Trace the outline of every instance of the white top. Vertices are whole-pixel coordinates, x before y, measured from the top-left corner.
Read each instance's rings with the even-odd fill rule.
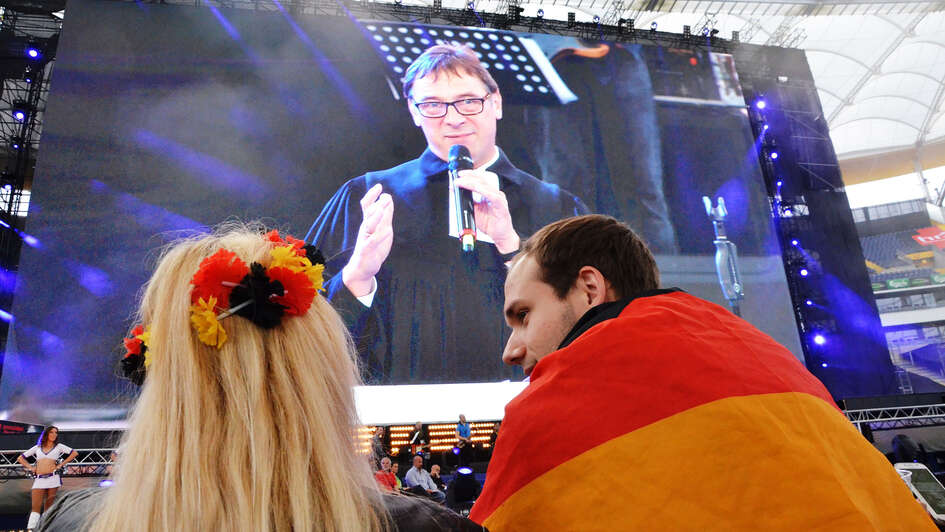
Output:
[[[428,471],[422,468],[418,470],[416,467],[411,467],[405,476],[405,480],[409,488],[410,487],[419,486],[427,490],[433,491],[438,489],[432,479]]]
[[[51,459],[55,461],[64,455],[68,455],[72,453],[73,449],[61,443],[57,443],[48,453],[44,453],[40,446],[36,445],[23,453],[22,456],[27,457],[36,457],[37,460],[45,458]]]

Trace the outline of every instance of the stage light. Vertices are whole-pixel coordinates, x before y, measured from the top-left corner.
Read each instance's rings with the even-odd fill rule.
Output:
[[[13,321],[13,315],[8,312],[4,310],[0,309],[0,320],[4,321],[9,323]]]
[[[537,12],[537,18],[541,19],[544,15],[544,10],[540,8]]]
[[[23,234],[23,242],[32,247],[36,247],[40,244],[37,238],[31,235],[25,234]]]
[[[461,475],[471,475],[473,474],[473,470],[471,468],[467,467],[464,466],[457,469],[457,473]]]
[[[774,160],[778,159],[779,155],[778,152],[771,152],[770,157]]]
[[[16,120],[21,122],[25,120],[26,115],[24,111],[19,110],[15,110],[13,114],[13,116]]]
[[[99,487],[108,487],[113,486],[114,482],[111,478],[107,478],[102,480],[98,483]]]
[[[827,368],[828,366],[829,365],[825,362],[824,362],[820,365],[824,368]]]
[[[701,31],[703,37],[708,37],[710,33],[710,29],[706,26],[707,27],[703,27]],[[711,30],[714,31],[716,30]]]
[[[757,109],[762,110],[766,108],[766,101],[762,99],[760,99],[756,101],[755,105]]]
[[[40,52],[37,48],[33,47],[29,47],[26,51],[26,55],[30,58],[33,59],[38,59],[42,56]]]
[[[816,334],[813,338],[814,343],[818,345],[823,345],[827,342],[824,336],[820,334]]]
[[[475,8],[475,4],[474,1],[468,1],[467,4],[467,9],[472,10],[476,9]]]
[[[650,26],[650,31],[656,32],[655,31],[657,30],[658,26],[657,22],[655,21],[653,21]]]
[[[768,124],[764,124],[763,127],[763,131],[767,131],[769,129],[769,125]]]
[[[576,13],[574,12],[568,12],[567,19],[567,27],[572,29],[575,25],[576,21]]]
[[[813,306],[813,301],[809,299],[808,298],[805,302],[806,305],[809,306]]]
[[[459,455],[461,451],[459,447],[454,446],[452,449],[452,453],[455,455]]]
[[[803,277],[807,277],[809,274],[809,270],[805,268],[803,268],[799,270],[799,274]]]
[[[791,243],[793,246],[797,246],[799,245],[799,241],[796,239],[792,239]],[[780,182],[779,183],[780,185]]]

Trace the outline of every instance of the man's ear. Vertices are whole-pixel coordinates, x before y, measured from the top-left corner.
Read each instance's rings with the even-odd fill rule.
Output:
[[[497,89],[490,99],[492,100],[494,106],[496,119],[499,120],[502,118],[502,98],[499,90]]]
[[[592,307],[606,302],[615,300],[612,287],[609,282],[599,270],[592,266],[583,266],[579,271],[576,279],[575,286],[579,293],[581,298],[581,303]]]
[[[417,127],[421,127],[421,122],[423,117],[419,113],[419,112],[409,99],[407,101],[407,106],[412,118],[414,123]]]

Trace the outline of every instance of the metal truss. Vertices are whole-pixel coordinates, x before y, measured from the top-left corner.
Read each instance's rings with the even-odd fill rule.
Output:
[[[849,410],[843,412],[851,422],[862,430],[861,425],[866,424],[873,430],[885,430],[899,428],[919,427],[945,425],[945,404],[931,404],[933,405],[911,406]]]
[[[112,455],[116,450],[112,448],[100,448],[96,449],[75,449],[78,453],[77,458],[66,466],[62,474],[63,476],[78,477],[104,477],[109,475],[113,464]],[[25,468],[17,462],[17,458],[26,450],[8,450],[0,452],[0,481],[14,479],[30,478]]]

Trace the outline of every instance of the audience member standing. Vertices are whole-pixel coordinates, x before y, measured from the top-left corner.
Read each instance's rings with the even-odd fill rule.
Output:
[[[35,477],[31,490],[31,512],[28,520],[27,529],[35,529],[39,522],[41,513],[44,507],[48,510],[51,506],[58,490],[62,485],[59,471],[69,462],[76,458],[77,452],[65,445],[58,442],[58,428],[54,426],[49,426],[42,433],[36,445],[19,456],[16,460],[29,470]],[[35,458],[35,465],[31,465],[25,460],[30,457]],[[62,463],[57,465],[57,461],[63,456],[67,456]]]

